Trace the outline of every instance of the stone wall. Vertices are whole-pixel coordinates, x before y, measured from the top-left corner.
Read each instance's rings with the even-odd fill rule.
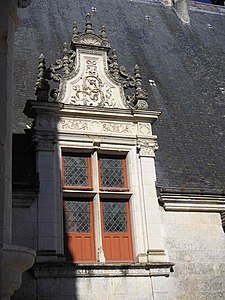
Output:
[[[168,251],[170,260],[175,262],[174,271],[169,279],[169,299],[191,300],[200,299],[224,299],[225,283],[225,237],[221,223],[221,218],[219,213],[178,212],[167,212],[163,211],[162,214],[165,227],[166,243],[166,247]]]

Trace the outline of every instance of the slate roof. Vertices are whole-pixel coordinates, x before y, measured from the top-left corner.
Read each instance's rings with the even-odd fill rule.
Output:
[[[33,1],[28,8],[19,11],[20,26],[16,34],[15,47],[15,105],[14,132],[22,132],[30,122],[22,113],[26,100],[34,98],[34,89],[36,80],[38,59],[41,52],[45,52],[47,64],[52,63],[62,55],[62,46],[64,42],[70,42],[72,30],[73,21],[77,21],[79,30],[83,32],[85,16],[94,6],[98,12],[94,13],[93,22],[96,30],[105,25],[111,46],[117,50],[119,63],[131,71],[136,63],[140,66],[144,86],[148,89],[150,110],[162,111],[162,115],[154,125],[153,131],[158,137],[159,149],[156,154],[157,185],[165,187],[192,188],[224,189],[225,167],[224,159],[225,147],[224,129],[225,125],[225,95],[220,88],[225,88],[225,13],[224,8],[203,4],[193,4],[190,11],[191,25],[183,24],[172,9],[163,6],[160,2],[152,1],[118,0],[69,0],[65,1],[53,0]],[[155,80],[156,86],[150,85],[149,80]]]

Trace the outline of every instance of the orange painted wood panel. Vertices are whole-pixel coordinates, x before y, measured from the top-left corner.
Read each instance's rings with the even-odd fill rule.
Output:
[[[103,236],[103,246],[105,257],[107,262],[114,261],[120,262],[121,261],[126,261],[128,262],[133,261],[132,248],[131,240],[128,234],[126,234],[120,233],[122,234],[114,233],[104,233]]]
[[[93,236],[92,234],[84,233],[67,233],[67,251],[68,255],[71,259],[71,261],[79,263],[90,262],[94,262],[95,260],[95,256],[94,241]]]

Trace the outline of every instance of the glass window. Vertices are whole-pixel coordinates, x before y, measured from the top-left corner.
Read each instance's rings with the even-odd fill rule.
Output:
[[[63,159],[63,186],[68,188],[81,189],[91,188],[91,169],[90,156],[87,155],[83,156],[71,154],[66,153],[68,154],[64,154]]]
[[[104,157],[100,156],[99,159],[99,163],[100,183],[100,188],[103,189],[120,189],[127,190],[127,182],[126,167],[125,158],[119,157]]]
[[[103,249],[106,262],[127,262],[133,260],[130,223],[129,210],[129,199],[121,199],[120,197],[124,192],[128,191],[126,168],[126,160],[125,156],[97,155],[97,153],[92,155],[84,154],[64,153],[63,156],[62,170],[64,201],[65,244],[67,251],[67,257],[74,262],[87,263],[96,262],[96,254],[99,249]],[[99,244],[95,246],[95,232],[102,235],[102,241],[98,241]],[[100,180],[93,180],[94,184],[93,191],[89,192],[92,187],[91,177],[94,176]],[[95,220],[93,210],[98,216]],[[93,168],[93,175],[90,169]],[[108,197],[105,196],[108,192]],[[94,227],[94,219],[95,221],[95,228]]]

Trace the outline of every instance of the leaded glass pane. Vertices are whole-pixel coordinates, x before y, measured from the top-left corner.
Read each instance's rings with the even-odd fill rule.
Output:
[[[100,168],[101,182],[101,186],[104,187],[114,187],[123,188],[124,186],[124,180],[123,163],[123,159],[117,158],[100,158]]]
[[[87,159],[86,157],[72,156],[64,156],[64,185],[67,186],[88,186],[88,172]]]
[[[90,232],[90,213],[89,202],[79,201],[64,201],[65,222],[66,224],[66,232]]]
[[[105,201],[107,202],[102,202],[103,213],[104,231],[105,232],[127,232],[127,227],[126,208],[126,203],[124,202],[111,202]]]

